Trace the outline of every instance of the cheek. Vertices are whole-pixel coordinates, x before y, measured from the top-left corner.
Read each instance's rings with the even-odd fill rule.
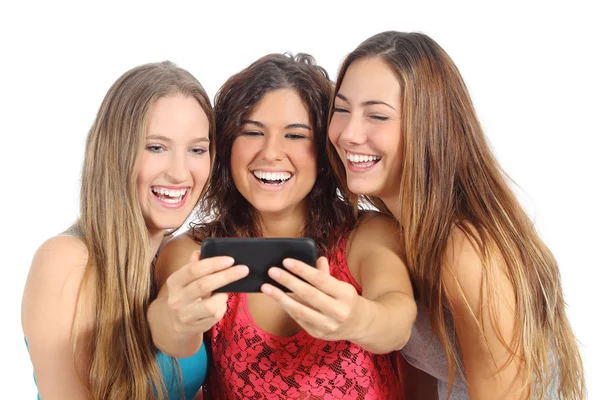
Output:
[[[256,140],[247,140],[247,138],[239,137],[234,140],[232,145],[230,157],[230,166],[231,174],[236,185],[239,183],[241,178],[246,176],[248,166],[249,166],[260,151],[260,142]]]
[[[316,153],[314,149],[311,145],[304,148],[300,151],[294,152],[299,156],[295,158],[300,164],[305,172],[305,176],[309,179],[316,181],[317,171],[317,160]]]
[[[399,134],[399,129],[392,129],[382,133],[379,143],[380,148],[385,151],[385,155],[387,156],[388,160],[387,164],[390,169],[390,172],[396,176],[399,174],[403,161],[404,155],[400,132]]]
[[[230,171],[231,177],[233,181],[234,186],[239,187],[241,182],[240,181],[240,177],[243,173],[239,171],[245,171],[246,167],[242,161],[239,152],[234,151],[234,147],[232,149],[230,161]]]
[[[152,179],[155,174],[154,171],[156,168],[156,164],[157,160],[151,160],[150,155],[144,152],[140,159],[139,168],[137,178],[137,182],[138,192],[142,192],[146,190],[151,183]]]
[[[370,141],[379,150],[384,152],[389,158],[399,156],[401,143],[400,136],[400,128],[394,125],[380,129],[375,129],[369,132]]]
[[[241,158],[242,158],[239,152],[233,151],[236,149],[232,147],[232,151],[230,157],[230,167],[231,173],[234,177],[237,173],[238,175],[238,170],[243,167],[243,162]]]
[[[343,118],[334,114],[331,120],[328,131],[328,135],[331,142],[337,147],[339,138],[343,129],[345,125]]]
[[[197,162],[195,167],[192,172],[194,179],[194,184],[197,186],[204,187],[208,179],[210,171],[210,158],[207,153],[200,162]]]

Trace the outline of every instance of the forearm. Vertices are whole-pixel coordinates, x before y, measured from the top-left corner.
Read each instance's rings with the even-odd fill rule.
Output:
[[[378,354],[382,354],[401,349],[407,342],[410,336],[411,330],[416,317],[416,306],[413,298],[401,292],[391,292],[382,295],[372,301],[361,296],[358,301],[357,308],[358,329],[355,331],[355,335],[349,340],[369,351]]]
[[[203,332],[187,332],[176,329],[169,314],[167,302],[167,297],[159,297],[150,304],[148,311],[147,317],[154,345],[165,354],[178,358],[189,357],[196,353],[200,348],[202,344]]]

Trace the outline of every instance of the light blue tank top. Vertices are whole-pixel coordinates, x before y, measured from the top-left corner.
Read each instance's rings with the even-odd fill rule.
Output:
[[[181,378],[183,382],[184,399],[181,398],[181,391],[179,378],[177,371],[176,366],[172,364],[168,356],[159,351],[157,355],[157,361],[163,377],[168,393],[168,400],[193,400],[195,396],[204,382],[206,377],[208,362],[206,346],[203,344],[198,352],[193,356],[186,358],[179,358],[178,360],[181,370]],[[39,393],[36,399],[40,400]]]
[[[193,356],[186,358],[179,358],[178,360],[181,370],[181,376],[183,383],[183,388],[185,395],[185,400],[193,400],[206,378],[208,362],[206,346],[203,344],[200,350]],[[158,352],[157,359],[161,371],[163,376],[170,400],[181,399],[181,392],[179,383],[179,377],[173,368],[168,356],[161,352]]]

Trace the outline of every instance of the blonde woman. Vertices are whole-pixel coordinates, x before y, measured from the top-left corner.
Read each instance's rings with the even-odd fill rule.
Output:
[[[405,373],[419,376],[428,382],[407,393],[407,398],[447,399],[580,399],[586,396],[582,364],[576,341],[566,316],[558,266],[506,182],[506,178],[488,146],[465,85],[454,63],[439,45],[426,35],[415,33],[384,32],[367,39],[345,59],[338,76],[329,129],[329,149],[338,177],[357,206],[359,196],[395,217],[399,224],[401,253],[414,283],[419,311],[409,342],[401,351],[408,363]],[[407,377],[403,383],[406,388],[423,380]]]
[[[176,363],[154,348],[146,319],[147,308],[156,291],[153,276],[153,260],[166,233],[182,225],[201,197],[210,172],[214,130],[214,118],[208,97],[200,84],[191,74],[169,62],[139,66],[125,73],[115,82],[106,95],[87,138],[83,170],[79,219],[69,230],[46,241],[35,254],[25,288],[22,306],[22,322],[41,399],[166,399],[193,398],[202,384],[206,371],[206,353],[203,346],[194,356]]]

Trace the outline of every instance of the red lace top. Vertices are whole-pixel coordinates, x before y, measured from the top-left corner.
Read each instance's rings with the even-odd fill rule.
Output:
[[[348,341],[327,341],[314,338],[303,330],[290,337],[278,337],[261,330],[255,323],[249,312],[246,293],[229,294],[228,308],[223,318],[212,328],[209,349],[212,353],[208,379],[204,387],[205,393],[212,399],[362,399],[366,400],[403,399],[399,380],[396,374],[392,354],[376,355]],[[330,264],[331,275],[338,279],[352,284],[360,294],[361,289],[350,274],[345,259],[345,239],[341,244]]]

